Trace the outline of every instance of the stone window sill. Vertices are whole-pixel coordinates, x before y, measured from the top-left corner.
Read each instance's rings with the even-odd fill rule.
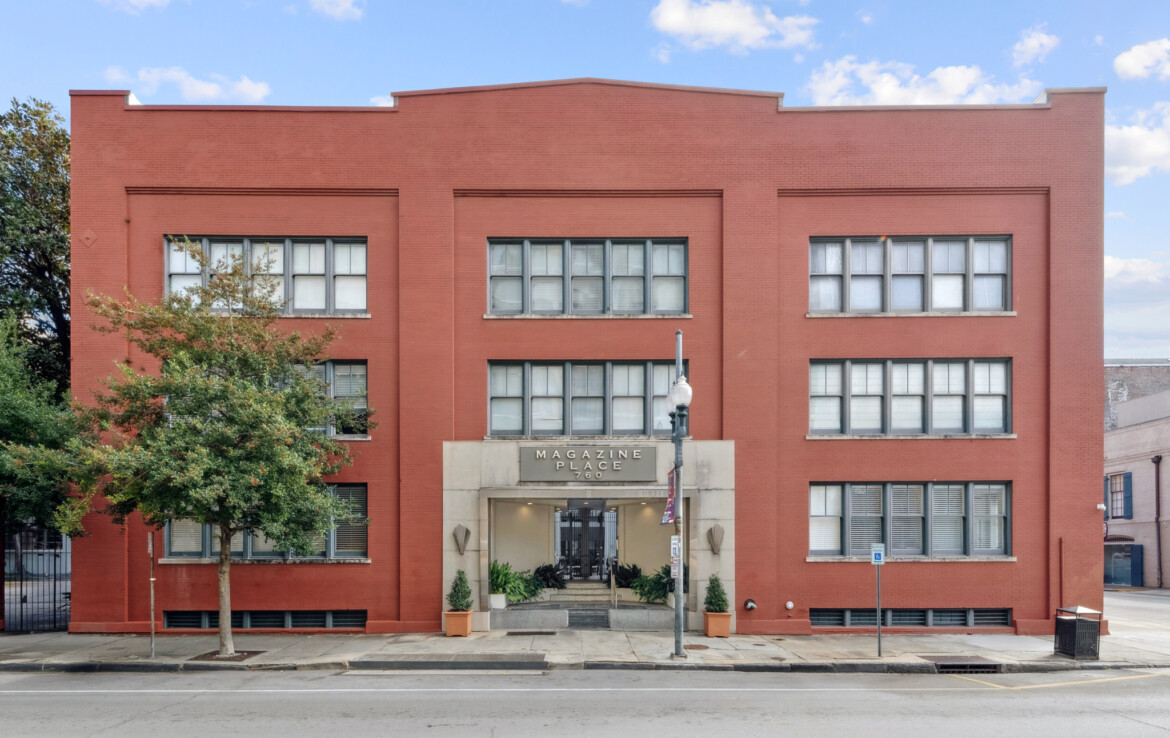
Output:
[[[610,313],[608,314],[484,314],[482,318],[492,320],[516,319],[527,320],[585,320],[642,319],[691,319],[694,315],[686,313],[677,314],[673,313],[660,314],[620,313]]]
[[[373,316],[369,313],[329,313],[282,313],[280,317],[285,320],[291,318],[298,319],[302,318],[309,319],[369,319]]]
[[[1016,556],[963,556],[957,555],[945,556],[887,556],[887,563],[1013,563],[1017,561]],[[805,561],[811,563],[871,563],[870,557],[865,556],[828,556],[816,555],[806,557]]]
[[[231,561],[232,565],[240,564],[247,565],[259,564],[264,565],[307,565],[372,564],[371,559],[363,557],[323,559],[302,558],[282,559],[284,558],[263,559],[251,558],[253,559],[237,558],[232,557]],[[157,563],[168,565],[218,564],[220,560],[216,557],[207,558],[170,556],[159,559]]]
[[[953,317],[972,317],[976,316],[989,317],[1012,317],[1017,316],[1017,311],[953,311],[949,312],[943,311],[921,312],[874,312],[856,313],[828,312],[806,312],[806,318],[892,318]]]
[[[868,435],[834,434],[820,434],[814,435],[810,434],[805,436],[805,440],[822,441],[863,440],[949,440],[972,439],[1017,439],[1016,433],[1000,434],[923,434],[901,435],[880,434]]]

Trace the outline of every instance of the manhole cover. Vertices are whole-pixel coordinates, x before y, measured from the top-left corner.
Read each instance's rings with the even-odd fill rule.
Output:
[[[772,656],[772,660],[781,661],[781,662],[786,660],[785,657],[776,656]]]
[[[760,643],[753,643],[752,646],[762,647],[766,646],[766,644]]]
[[[689,650],[694,650],[699,651],[704,650],[708,650],[709,646],[698,644],[688,644],[684,645],[684,649]]]

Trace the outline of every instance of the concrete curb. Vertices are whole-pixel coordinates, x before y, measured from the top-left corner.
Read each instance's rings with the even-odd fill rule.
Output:
[[[457,671],[461,670],[522,671],[601,670],[624,671],[709,671],[732,672],[848,674],[866,673],[887,674],[940,674],[935,663],[806,662],[710,664],[678,662],[635,662],[593,661],[549,664],[546,659],[482,659],[464,657],[450,660],[392,659],[369,659],[300,663],[282,663],[148,662],[0,662],[0,672],[17,673],[166,673],[230,671],[335,671],[358,670],[383,671]],[[1002,673],[1050,673],[1072,671],[1097,671],[1131,669],[1170,669],[1168,664],[1113,662],[1071,662],[996,662]]]

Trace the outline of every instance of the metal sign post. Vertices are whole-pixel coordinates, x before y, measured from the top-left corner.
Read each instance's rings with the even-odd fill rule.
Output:
[[[148,531],[147,551],[150,561],[149,579],[150,585],[150,658],[154,659],[156,655],[155,597],[154,546],[153,541],[154,530]]]
[[[881,568],[885,562],[885,545],[880,543],[875,544],[871,544],[871,564],[874,565],[876,573],[876,614],[877,636],[877,653],[878,657],[882,657],[881,636],[882,620],[881,597]]]

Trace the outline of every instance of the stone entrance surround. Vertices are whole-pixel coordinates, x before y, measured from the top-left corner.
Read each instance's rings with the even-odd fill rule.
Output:
[[[474,598],[473,630],[490,630],[490,611],[487,586],[492,534],[488,500],[548,500],[574,498],[605,500],[667,498],[667,476],[673,462],[673,446],[668,440],[624,437],[611,439],[501,440],[443,442],[443,602],[458,569],[466,570]],[[735,496],[734,441],[686,441],[683,445],[683,486],[690,516],[686,521],[686,556],[690,569],[689,591],[686,602],[688,630],[702,628],[702,603],[710,575],[719,574],[735,611]],[[656,450],[654,482],[520,482],[520,448],[562,448],[568,445],[604,449],[654,446]],[[717,523],[725,530],[719,554],[712,552],[707,531]],[[471,532],[462,555],[459,551],[453,532],[461,524]]]

